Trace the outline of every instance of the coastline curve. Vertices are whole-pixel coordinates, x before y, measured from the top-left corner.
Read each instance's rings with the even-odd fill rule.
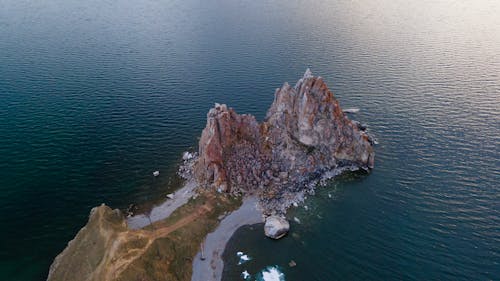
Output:
[[[259,206],[259,201],[257,197],[252,196],[244,198],[243,202],[240,208],[227,215],[220,223],[214,232],[208,234],[203,244],[205,260],[201,260],[201,251],[197,253],[193,261],[193,268],[191,281],[221,280],[224,265],[223,262],[222,255],[228,242],[234,234],[236,230],[245,225],[250,225],[263,222],[263,213]]]

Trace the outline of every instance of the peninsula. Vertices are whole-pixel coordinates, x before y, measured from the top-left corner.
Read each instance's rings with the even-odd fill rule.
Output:
[[[268,237],[276,239],[286,235],[289,226],[284,216],[288,207],[302,202],[306,194],[313,194],[316,186],[321,184],[345,171],[370,170],[374,165],[374,139],[366,131],[366,126],[349,119],[321,77],[313,76],[309,69],[293,87],[286,83],[276,90],[274,100],[264,120],[259,123],[253,115],[239,114],[224,104],[217,104],[207,113],[207,124],[201,135],[198,153],[185,153],[178,174],[186,180],[186,184],[163,204],[155,208],[149,216],[139,215],[127,219],[121,211],[112,209],[104,205],[92,209],[88,222],[51,265],[48,280],[103,280],[220,280],[223,265],[220,257],[227,241],[238,227],[265,221],[265,233]],[[205,246],[204,241],[211,243]]]

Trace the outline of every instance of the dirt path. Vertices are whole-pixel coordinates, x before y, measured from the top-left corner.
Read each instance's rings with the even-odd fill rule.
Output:
[[[145,253],[155,240],[164,237],[177,230],[187,225],[208,212],[212,211],[212,206],[208,204],[204,204],[196,209],[194,212],[187,216],[182,218],[173,224],[168,226],[157,228],[153,231],[149,230],[137,230],[130,232],[125,232],[119,235],[116,240],[108,256],[110,262],[107,266],[110,268],[107,272],[106,280],[112,280],[121,274],[128,266]],[[123,257],[114,261],[114,257],[117,249],[119,249],[121,245],[133,239],[137,239],[138,238],[147,238],[147,244],[143,247],[131,250],[127,253],[126,258]]]
[[[204,214],[211,211],[212,209],[211,205],[206,204],[201,206],[195,211],[195,212],[181,219],[172,225],[166,227],[160,228],[155,230],[152,239],[157,239],[163,237],[176,230],[192,222],[199,217]]]

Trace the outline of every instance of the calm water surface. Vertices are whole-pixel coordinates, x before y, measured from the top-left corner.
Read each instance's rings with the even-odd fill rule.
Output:
[[[494,0],[462,1],[335,0],[329,1],[200,1],[46,0],[42,1],[0,0],[0,257],[0,280],[45,280],[51,261],[86,222],[90,208],[103,202],[122,209],[130,203],[146,202],[169,193],[169,173],[174,170],[182,151],[195,147],[209,108],[216,102],[227,103],[239,112],[255,114],[261,120],[273,99],[274,89],[286,81],[294,83],[308,67],[325,79],[343,106],[362,108],[354,118],[366,123],[378,139],[376,169],[368,176],[348,176],[335,182],[304,203],[309,207],[292,210],[289,217],[297,217],[301,223],[292,222],[292,233],[278,243],[263,238],[260,227],[242,227],[225,252],[224,280],[242,280],[240,272],[247,270],[253,277],[268,266],[277,266],[289,280],[500,280],[500,67],[500,3]],[[240,266],[235,252],[243,251],[253,259]],[[163,173],[154,181],[150,173],[155,169]],[[287,264],[292,259],[298,264],[292,269]]]

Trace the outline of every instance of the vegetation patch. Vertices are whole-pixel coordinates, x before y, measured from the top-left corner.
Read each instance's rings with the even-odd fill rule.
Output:
[[[55,261],[51,268],[48,280],[53,281],[79,280],[94,281],[123,281],[190,280],[192,272],[192,262],[207,234],[215,230],[221,217],[226,213],[237,209],[241,204],[241,198],[237,198],[224,194],[206,191],[201,191],[198,195],[172,213],[169,217],[138,230],[127,229],[125,218],[116,210],[112,210],[104,205],[94,209],[87,224]]]

